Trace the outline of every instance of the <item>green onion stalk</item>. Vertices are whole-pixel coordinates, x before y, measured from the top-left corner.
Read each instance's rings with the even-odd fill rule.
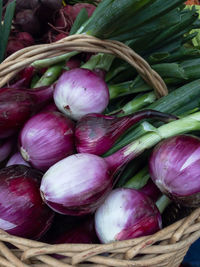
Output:
[[[153,147],[158,143],[163,140],[174,136],[200,130],[200,112],[196,112],[183,118],[170,122],[161,126],[157,128],[153,131],[145,134],[127,145],[123,148],[111,155],[105,158],[110,167],[111,165],[113,170],[115,170],[125,163],[135,158],[140,155],[145,151]]]
[[[133,38],[130,35],[131,31],[146,23],[147,27],[148,27],[150,21],[159,20],[160,16],[165,14],[171,16],[173,15],[173,19],[165,19],[165,21],[173,24],[177,23],[177,16],[175,16],[174,11],[178,6],[184,2],[183,0],[167,1],[163,5],[162,1],[158,0],[154,1],[155,0],[123,0],[125,1],[117,0],[114,1],[110,0],[103,0],[97,7],[92,16],[80,25],[76,22],[73,24],[78,24],[79,26],[76,30],[71,32],[71,34],[87,34],[103,39],[113,39],[125,42]],[[42,60],[35,61],[32,65],[37,68],[48,67],[63,61],[69,60],[70,57],[78,53],[79,52],[73,51],[64,55]],[[82,21],[80,15],[76,20]],[[138,36],[139,39],[144,37]],[[170,10],[174,14],[171,15]],[[149,9],[151,11],[149,14]]]
[[[180,115],[189,111],[198,107],[198,103],[200,96],[200,78],[183,86],[171,92],[166,96],[159,99],[145,108],[151,109],[168,113],[171,113],[175,115]],[[113,153],[128,144],[142,135],[149,132],[156,131],[153,125],[149,123],[145,121],[132,128],[122,136],[110,150],[103,155],[107,156]]]

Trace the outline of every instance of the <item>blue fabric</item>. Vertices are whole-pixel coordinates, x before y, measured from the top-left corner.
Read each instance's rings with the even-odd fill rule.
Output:
[[[191,265],[191,267],[200,267],[200,239],[199,239],[194,243],[192,244],[185,257],[183,263],[187,263]]]

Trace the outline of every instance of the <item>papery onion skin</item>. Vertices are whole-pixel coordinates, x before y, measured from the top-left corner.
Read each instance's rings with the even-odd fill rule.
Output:
[[[13,165],[24,165],[30,167],[31,167],[29,163],[24,160],[21,155],[20,152],[17,152],[11,156],[6,165],[6,167]]]
[[[200,140],[198,137],[187,135],[179,135],[174,137],[166,139],[158,144],[154,149],[150,158],[149,163],[149,169],[151,177],[154,182],[163,193],[173,200],[185,206],[192,207],[198,207],[200,203]]]
[[[92,71],[87,69],[76,68],[62,74],[59,79],[55,87],[54,94],[54,101],[59,110],[63,113],[75,120],[79,119],[83,116],[89,113],[100,113],[104,111],[108,104],[109,100],[109,94],[108,87],[105,82],[105,81]]]
[[[57,212],[62,214],[78,216],[88,214],[94,212],[99,205],[101,204],[105,197],[106,193],[110,191],[112,187],[112,180],[110,176],[109,167],[104,159],[92,154],[83,153],[81,154],[74,154],[58,162],[48,169],[48,171],[43,176],[40,188],[41,194],[47,205]]]
[[[36,115],[27,121],[20,133],[19,141],[20,151],[23,158],[27,161],[34,167],[40,170],[45,171],[51,166],[60,160],[74,153],[74,123],[69,119],[59,112],[41,112]]]
[[[107,197],[104,202],[97,210],[95,214],[95,226],[97,235],[99,239],[102,243],[107,243],[115,241],[125,240],[152,234],[161,229],[162,222],[161,221],[161,216],[156,206],[151,199],[144,194],[134,189],[123,188],[119,188],[112,191]]]
[[[40,237],[47,231],[51,224],[54,214],[43,202],[40,195],[39,190],[40,180],[42,176],[41,172],[33,169],[26,166],[20,165],[13,165],[0,170],[0,228],[13,235],[34,239],[36,239]]]

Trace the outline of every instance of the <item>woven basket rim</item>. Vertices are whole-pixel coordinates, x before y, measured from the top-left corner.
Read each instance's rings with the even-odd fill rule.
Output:
[[[148,84],[154,89],[157,96],[161,97],[168,94],[168,90],[166,84],[158,73],[152,69],[148,63],[145,60],[126,45],[118,41],[112,40],[102,40],[92,36],[81,34],[77,34],[64,38],[57,42],[49,44],[34,45],[20,50],[11,55],[4,60],[0,65],[0,88],[4,86],[8,82],[21,70],[25,67],[33,63],[34,61],[42,59],[49,58],[66,53],[71,51],[86,52],[91,52],[96,53],[100,52],[114,55],[124,60],[134,67],[140,75],[145,81]]]
[[[79,266],[86,261],[90,263],[88,266],[174,266],[178,266],[191,244],[200,237],[200,208],[196,208],[190,215],[163,229],[152,235],[132,239],[124,241],[119,241],[107,244],[71,244],[51,245],[44,243],[14,236],[11,235],[0,229],[0,266],[16,266],[25,267],[34,265],[29,265],[25,261],[33,258],[39,262],[36,266]],[[20,70],[38,60],[49,58],[72,51],[95,52],[100,52],[112,54],[123,59],[133,66],[144,80],[153,87],[158,97],[162,97],[168,93],[167,87],[162,79],[150,66],[144,59],[127,46],[117,41],[111,40],[103,40],[87,35],[73,35],[65,38],[55,43],[49,44],[31,46],[18,51],[7,58],[0,64],[0,87],[6,85]],[[57,260],[48,254],[55,253],[66,256],[67,260]],[[15,246],[18,250],[9,250],[3,242],[7,242]],[[106,257],[101,254],[109,251],[112,257]],[[5,258],[1,257],[2,253]]]

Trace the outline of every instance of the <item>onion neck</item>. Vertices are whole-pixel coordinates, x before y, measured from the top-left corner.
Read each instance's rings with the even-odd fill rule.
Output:
[[[53,97],[54,87],[54,85],[50,85],[52,86],[45,86],[33,89],[26,90],[29,94],[34,95],[36,98],[36,105],[43,107],[44,104],[46,104],[50,103]]]
[[[200,130],[200,112],[195,113],[178,120],[173,121],[169,123],[163,125],[153,131],[146,134],[119,150],[113,154],[104,159],[109,163],[111,172],[113,172],[127,163],[131,160],[138,156],[146,150],[152,147],[158,143],[162,140],[176,135],[187,133],[193,131]]]
[[[99,53],[97,54],[92,56],[86,63],[81,66],[81,68],[84,68],[92,70],[96,69],[105,70],[107,72],[110,68],[113,61],[115,57],[115,56],[108,54]]]
[[[127,130],[132,126],[143,119],[152,118],[160,120],[165,122],[168,121],[173,120],[177,118],[176,116],[165,113],[157,112],[159,111],[149,110],[142,110],[126,116],[118,118],[116,118],[110,119],[113,118],[109,116],[105,116],[105,118],[110,125],[110,133],[111,131],[113,141],[115,141]]]
[[[160,212],[162,214],[164,211],[172,201],[165,195],[163,195],[156,201],[156,205]]]

